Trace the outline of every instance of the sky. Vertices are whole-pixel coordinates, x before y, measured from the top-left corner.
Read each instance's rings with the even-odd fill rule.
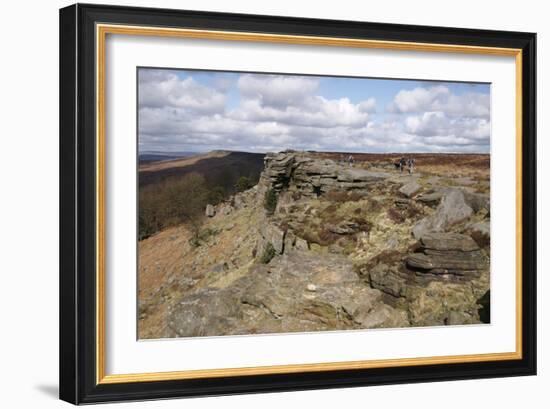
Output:
[[[138,68],[138,130],[139,152],[204,152],[218,149],[253,152],[281,151],[287,149],[346,152],[443,152],[486,153],[490,152],[490,84],[362,78],[190,70],[178,70]]]

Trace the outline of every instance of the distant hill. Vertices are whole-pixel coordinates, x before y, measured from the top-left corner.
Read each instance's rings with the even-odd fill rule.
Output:
[[[219,151],[212,152],[174,159],[143,163],[139,167],[139,234],[140,240],[149,236],[167,227],[183,223],[201,219],[207,204],[218,204],[237,192],[245,190],[257,184],[264,166],[264,154],[240,152]]]
[[[164,152],[150,151],[140,152],[138,157],[140,165],[142,164],[154,162],[170,160],[197,155],[197,152]]]
[[[231,190],[239,177],[244,176],[248,177],[255,183],[257,182],[264,165],[263,161],[265,154],[261,153],[234,152],[232,151],[213,151],[208,153],[195,155],[176,159],[149,163],[142,163],[139,167],[139,185],[142,186],[158,182],[167,178],[181,176],[191,172],[196,172],[203,175],[210,186],[220,186],[226,190]]]

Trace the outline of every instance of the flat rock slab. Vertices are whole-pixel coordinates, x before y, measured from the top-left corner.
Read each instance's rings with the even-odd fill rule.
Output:
[[[382,172],[375,172],[363,169],[355,168],[344,169],[346,168],[338,170],[338,181],[349,182],[367,182],[383,180],[388,178],[392,175]]]
[[[483,269],[487,265],[478,245],[470,236],[456,233],[429,233],[421,237],[420,242],[420,248],[418,252],[411,254],[406,258],[406,263],[409,268],[423,272],[437,275],[442,274],[469,275],[473,272]]]
[[[455,250],[465,252],[479,250],[479,246],[477,244],[470,236],[456,233],[428,233],[421,237],[420,241],[423,248],[444,251],[448,251]]]
[[[433,273],[438,273],[442,274],[448,271],[454,272],[478,270],[483,267],[483,259],[479,251],[475,251],[473,252],[462,252],[458,253],[442,252],[434,253],[430,254],[416,253],[409,255],[406,260],[408,266],[417,269],[427,270]]]
[[[422,188],[422,187],[419,183],[415,181],[411,181],[403,186],[399,189],[399,192],[406,196],[410,198],[416,195]]]

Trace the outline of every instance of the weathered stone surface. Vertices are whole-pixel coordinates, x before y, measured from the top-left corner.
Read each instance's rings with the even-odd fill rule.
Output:
[[[475,241],[470,237],[466,235],[455,233],[429,233],[419,238],[423,248],[437,250],[456,250],[464,252],[477,250],[480,248]]]
[[[469,218],[473,213],[473,209],[466,203],[463,191],[456,189],[450,189],[446,194],[434,214],[421,220],[413,227],[412,232],[415,238],[419,238],[430,232],[443,232],[453,225]]]
[[[438,192],[434,192],[425,194],[421,194],[420,196],[416,197],[416,200],[420,202],[430,206],[439,204],[444,195],[444,193],[440,191],[436,191]]]
[[[467,230],[472,238],[473,238],[480,247],[485,247],[489,246],[490,242],[490,222],[480,222],[471,224],[467,226]]]
[[[423,253],[417,253],[409,255],[406,260],[408,266],[414,269],[428,270],[433,274],[445,274],[452,273],[462,275],[466,271],[477,270],[481,268],[483,261],[479,252],[455,252],[455,253],[440,251],[432,251],[427,254]]]
[[[422,273],[427,273],[437,275],[453,274],[453,275],[470,277],[486,267],[486,262],[476,242],[469,236],[461,234],[451,233],[432,233],[424,236],[420,239],[420,248],[414,253],[409,255],[406,259],[407,266]]]
[[[385,180],[392,174],[381,172],[375,172],[360,168],[353,168],[329,159],[312,159],[305,153],[288,151],[277,154],[267,154],[265,158],[265,169],[261,177],[261,184],[277,191],[288,189],[301,192],[306,195],[315,197],[333,190],[349,190],[367,192],[370,184]]]
[[[178,337],[239,334],[349,329],[409,326],[407,311],[386,305],[381,299],[381,292],[368,286],[358,277],[349,261],[345,257],[330,255],[319,257],[309,252],[292,252],[276,258],[267,266],[257,266],[255,270],[222,289],[209,288],[181,298],[175,307],[169,312],[168,325],[171,332]]]
[[[284,237],[284,247],[285,251],[287,251],[295,246],[296,240],[296,236],[292,231],[288,231],[288,229]]]
[[[453,325],[479,323],[479,311],[480,307],[476,293],[472,286],[455,283],[451,283],[440,281],[431,281],[426,288],[411,288],[409,296],[410,301],[408,305],[409,318],[413,326]]]
[[[379,172],[374,172],[367,170],[356,168],[343,168],[337,169],[337,177],[338,181],[347,182],[373,182],[383,180],[389,178],[390,174]]]
[[[168,316],[168,325],[174,336],[180,337],[191,336],[207,336],[220,335],[220,329],[224,328],[224,333],[228,334],[233,334],[233,330],[243,316],[237,291],[223,291],[223,297],[218,289],[204,289],[188,296],[181,300]]]
[[[215,208],[213,205],[209,204],[208,203],[205,210],[205,214],[207,217],[211,217],[215,216],[216,213]]]
[[[309,250],[309,246],[307,241],[303,239],[298,237],[297,239],[296,237],[295,245],[294,245],[296,250],[305,251]]]
[[[284,250],[285,240],[285,231],[275,225],[271,223],[266,223],[261,227],[260,232],[261,235],[264,240],[262,247],[264,247],[266,243],[271,243],[273,247],[278,254],[282,254]]]
[[[369,279],[371,286],[395,297],[404,297],[406,294],[407,285],[406,281],[406,277],[399,273],[395,267],[391,267],[383,263],[380,263],[370,270],[369,275]]]
[[[464,190],[463,192],[466,203],[472,208],[474,212],[478,212],[482,210],[490,211],[490,198],[489,194],[475,193]]]
[[[415,181],[412,181],[402,186],[399,190],[399,192],[406,196],[410,198],[415,196],[418,192],[419,193],[422,188],[422,187],[419,183]]]
[[[354,320],[359,321],[364,328],[397,328],[407,326],[409,325],[408,315],[406,311],[393,308],[386,304],[382,304],[379,308],[373,311],[366,311],[363,309],[354,315]]]

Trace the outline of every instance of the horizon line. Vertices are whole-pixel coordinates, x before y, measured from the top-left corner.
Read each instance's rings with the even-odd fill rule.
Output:
[[[445,151],[436,152],[432,151],[398,151],[376,152],[341,151],[323,150],[299,149],[292,149],[288,148],[279,150],[253,151],[229,149],[219,148],[221,149],[199,150],[177,150],[173,151],[153,150],[144,150],[142,151],[138,149],[138,155],[147,154],[155,154],[172,155],[185,153],[194,154],[204,154],[214,152],[224,152],[241,153],[262,154],[272,153],[293,152],[316,153],[331,153],[335,154],[339,153],[344,154],[368,154],[372,155],[405,154],[411,155],[412,154],[442,154],[465,155],[490,155],[490,152],[467,152]]]

